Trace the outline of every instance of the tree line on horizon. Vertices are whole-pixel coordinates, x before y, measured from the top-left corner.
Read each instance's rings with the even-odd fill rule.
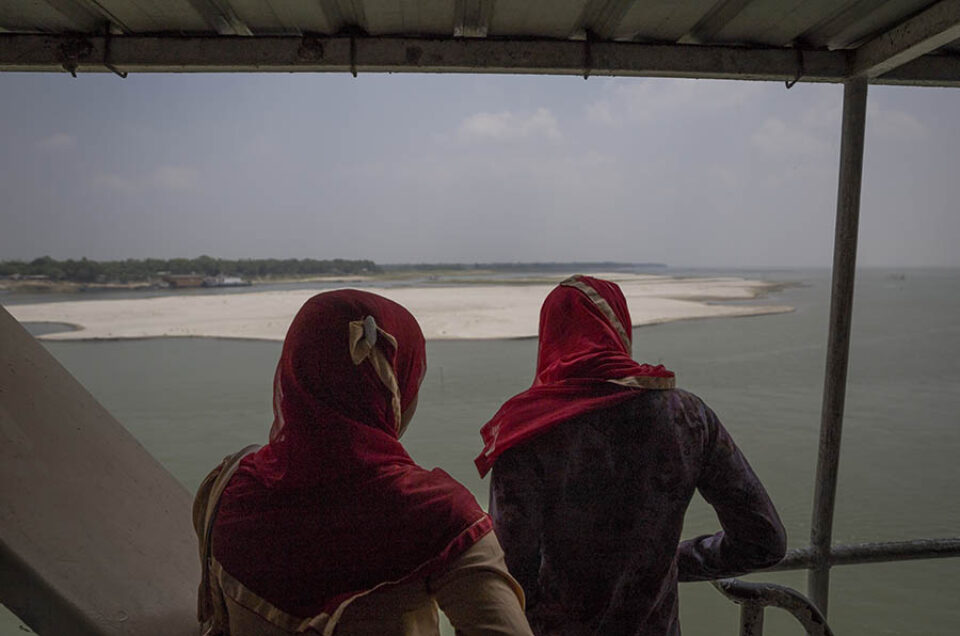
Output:
[[[227,275],[248,278],[264,278],[298,276],[374,273],[382,270],[371,260],[325,259],[222,259],[203,255],[197,258],[153,259],[130,259],[110,261],[97,261],[84,258],[78,260],[72,259],[60,261],[46,255],[29,261],[0,261],[0,277],[41,277],[56,281],[88,283],[101,283],[112,282],[125,283],[147,281],[167,275],[180,275],[195,274],[207,276]]]
[[[465,271],[474,269],[517,272],[538,272],[565,271],[573,267],[594,271],[607,269],[612,270],[662,269],[669,266],[663,263],[653,262],[586,261],[567,261],[527,262],[517,261],[515,262],[435,263],[385,264],[381,265],[382,269],[389,271],[406,270],[427,271],[442,270]]]

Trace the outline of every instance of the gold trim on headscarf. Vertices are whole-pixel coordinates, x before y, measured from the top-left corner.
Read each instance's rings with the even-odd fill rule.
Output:
[[[373,316],[366,316],[363,320],[350,322],[348,344],[352,361],[355,365],[359,365],[365,360],[369,360],[378,377],[391,393],[395,428],[399,436],[402,416],[399,384],[394,370],[384,353],[376,344],[381,337],[391,344],[393,348],[397,350],[397,341],[393,336],[377,326]]]
[[[598,291],[588,284],[581,280],[580,275],[574,275],[560,283],[560,285],[575,288],[582,292],[599,308],[618,334],[627,352],[631,352],[631,341],[624,327],[607,301],[602,297]],[[629,376],[630,377],[606,380],[612,383],[624,386],[646,389],[655,389],[662,390],[675,388],[676,382],[675,377]]]
[[[199,540],[199,548],[201,567],[201,580],[198,593],[198,618],[205,633],[219,633],[218,627],[226,623],[227,619],[222,603],[218,603],[219,594],[215,592],[214,583],[211,579],[210,564],[213,560],[211,549],[212,531],[221,496],[243,458],[259,449],[259,445],[251,445],[232,455],[226,457],[207,477],[198,490],[193,507],[193,521]]]
[[[609,382],[624,386],[648,389],[664,390],[669,389],[674,389],[676,385],[675,377],[634,376],[607,380]]]
[[[299,618],[285,612],[253,592],[237,579],[230,575],[215,558],[211,557],[210,562],[211,573],[219,583],[223,593],[235,602],[261,617],[268,622],[288,632],[295,633],[302,633],[312,627],[317,631],[323,631],[330,619],[330,615],[325,613],[306,619]]]
[[[632,348],[631,339],[610,305],[600,294],[596,289],[581,280],[580,275],[574,275],[560,283],[561,286],[573,287],[584,293],[601,311],[618,334],[627,353],[631,353]]]

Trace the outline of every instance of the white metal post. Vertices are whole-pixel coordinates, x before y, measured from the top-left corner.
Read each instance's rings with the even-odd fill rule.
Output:
[[[829,333],[821,421],[819,451],[811,532],[813,563],[808,579],[808,595],[826,616],[828,606],[830,554],[846,384],[852,314],[862,173],[867,93],[868,86],[866,77],[856,77],[844,81],[842,128]]]

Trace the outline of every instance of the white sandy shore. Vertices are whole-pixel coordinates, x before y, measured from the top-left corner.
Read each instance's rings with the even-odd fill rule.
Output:
[[[114,339],[158,337],[213,337],[282,340],[292,318],[301,305],[316,292],[309,290],[295,290],[203,295],[172,295],[159,298],[73,301],[7,306],[7,310],[21,322],[51,322],[75,324],[79,330],[40,336],[49,340]],[[418,319],[427,339],[475,339],[536,337],[540,304],[554,285],[464,284],[452,286],[366,288],[406,306]],[[612,274],[600,275],[618,282],[625,293],[635,326],[697,318],[759,315],[792,311],[790,306],[775,305],[711,304],[705,301],[748,300],[763,294],[770,283],[734,278],[677,278],[660,276]]]

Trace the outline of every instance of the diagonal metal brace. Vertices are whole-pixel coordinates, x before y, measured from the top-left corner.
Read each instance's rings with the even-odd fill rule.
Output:
[[[803,51],[802,49],[798,48],[796,49],[797,63],[797,70],[793,79],[785,81],[786,89],[790,89],[802,78],[805,73]]]

